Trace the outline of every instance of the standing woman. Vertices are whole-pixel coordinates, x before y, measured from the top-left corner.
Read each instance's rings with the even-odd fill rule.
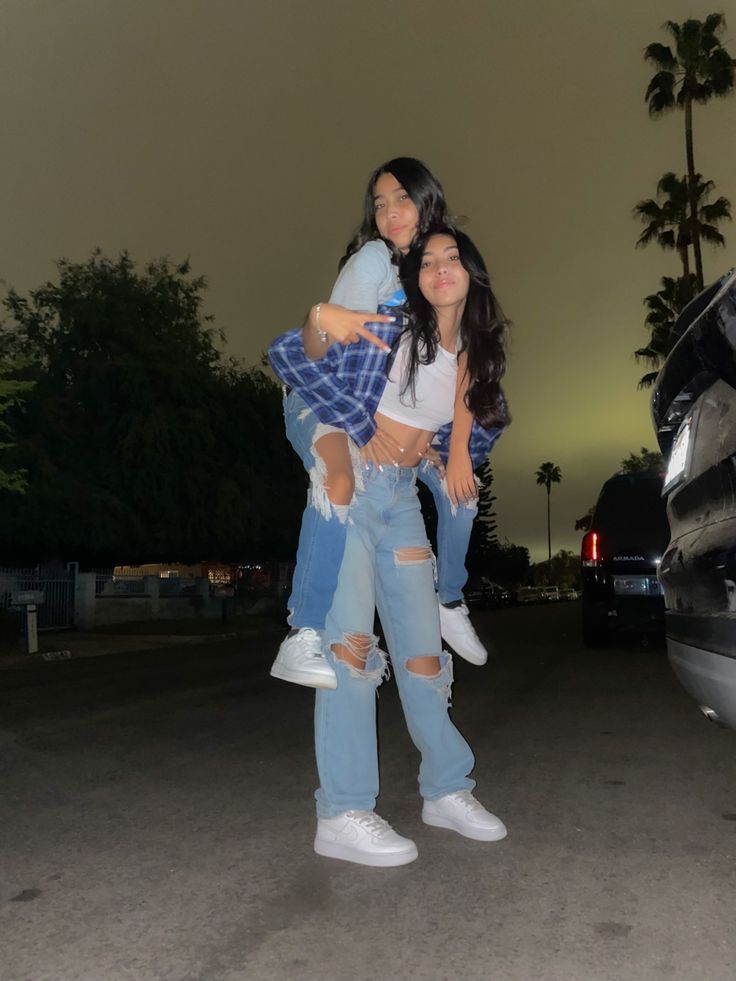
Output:
[[[415,843],[397,834],[374,810],[379,784],[375,711],[376,689],[386,673],[386,659],[372,631],[376,605],[383,626],[410,735],[421,754],[419,780],[424,822],[479,840],[494,841],[505,837],[507,828],[472,796],[474,755],[448,715],[452,675],[451,656],[442,652],[438,606],[434,589],[433,558],[421,514],[415,483],[422,452],[440,428],[453,419],[457,386],[458,350],[467,356],[467,407],[484,427],[503,427],[509,419],[499,383],[505,368],[504,342],[506,332],[480,255],[468,236],[445,227],[441,232],[425,235],[407,256],[402,278],[410,304],[409,326],[395,345],[395,358],[374,417],[377,425],[403,448],[402,466],[395,466],[389,452],[365,464],[362,489],[351,507],[345,552],[324,634],[324,655],[338,676],[337,690],[317,690],[315,717],[315,740],[320,786],[316,793],[318,824],[314,847],[318,854],[372,866],[403,865],[418,857]],[[335,353],[324,366],[326,382],[335,370]]]

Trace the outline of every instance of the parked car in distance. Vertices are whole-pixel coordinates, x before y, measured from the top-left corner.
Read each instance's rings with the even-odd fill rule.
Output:
[[[557,602],[561,599],[559,587],[555,586],[548,586],[544,587],[541,587],[541,598],[546,602]]]
[[[594,510],[590,530],[583,536],[581,551],[582,577],[582,627],[584,644],[593,647],[603,645],[612,633],[624,630],[664,632],[664,600],[656,572],[669,540],[669,535],[660,473],[648,472],[617,473],[604,483]]]
[[[560,599],[564,601],[573,601],[579,599],[580,593],[576,589],[572,588],[567,588],[560,591]]]
[[[494,609],[510,605],[511,599],[509,591],[499,584],[484,576],[470,581],[465,591],[465,599],[469,606],[481,609]]]
[[[517,593],[516,602],[521,605],[544,602],[543,591],[543,587],[530,587],[521,587]]]
[[[652,398],[652,415],[661,450],[668,462],[664,488],[672,537],[658,572],[664,590],[668,657],[679,680],[709,719],[736,729],[736,272],[729,273],[698,296],[683,311],[673,329],[679,338],[658,375]]]

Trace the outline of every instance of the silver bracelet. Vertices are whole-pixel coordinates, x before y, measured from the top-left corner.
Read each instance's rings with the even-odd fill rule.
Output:
[[[320,328],[320,320],[321,302],[316,305],[315,311],[316,310],[315,318],[316,318],[315,330],[321,342],[326,344],[328,341],[328,333]]]

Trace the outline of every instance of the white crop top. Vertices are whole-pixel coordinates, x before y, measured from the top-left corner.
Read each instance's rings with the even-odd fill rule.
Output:
[[[449,352],[438,345],[436,360],[430,364],[419,364],[415,378],[415,400],[410,387],[402,394],[402,389],[405,382],[405,369],[409,348],[409,339],[406,335],[401,341],[378,407],[378,412],[394,420],[415,428],[435,432],[453,420],[457,373],[457,355]]]

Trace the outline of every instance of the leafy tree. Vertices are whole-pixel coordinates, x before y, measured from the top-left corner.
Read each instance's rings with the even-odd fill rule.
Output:
[[[730,202],[722,196],[712,203],[707,202],[715,187],[713,181],[705,181],[700,174],[695,174],[695,193],[696,208],[694,221],[690,211],[690,194],[687,176],[680,178],[668,171],[657,183],[657,198],[639,201],[633,213],[646,225],[637,242],[637,247],[643,247],[655,241],[664,249],[676,249],[682,263],[684,280],[690,280],[689,246],[693,243],[695,233],[701,239],[714,245],[723,246],[726,241],[716,226],[722,221],[731,219]]]
[[[530,554],[527,548],[505,541],[500,543],[496,540],[488,544],[484,554],[484,560],[481,572],[493,580],[507,587],[515,588],[528,582],[531,568]]]
[[[695,273],[699,290],[705,288],[697,210],[697,176],[695,165],[693,138],[693,104],[704,104],[714,97],[723,97],[734,92],[736,63],[722,45],[720,37],[725,29],[725,17],[719,13],[712,13],[703,20],[689,19],[680,24],[668,20],[663,26],[674,42],[674,48],[658,42],[652,43],[645,48],[644,57],[656,70],[647,88],[645,97],[650,115],[656,117],[677,107],[684,111],[688,188],[688,198],[691,222],[691,238],[695,260]]]
[[[666,359],[674,345],[673,327],[679,315],[697,293],[697,283],[693,273],[688,278],[682,277],[675,279],[668,277],[661,278],[662,289],[646,297],[644,302],[649,310],[645,322],[650,331],[650,339],[646,346],[635,351],[634,355],[637,361],[646,361],[654,370],[643,375],[638,384],[639,388],[650,387],[656,379],[658,370]]]
[[[534,564],[533,572],[534,584],[538,586],[547,586],[554,585],[566,588],[570,588],[580,585],[580,555],[572,550],[561,549],[546,561]]]
[[[593,505],[579,518],[575,520],[574,531],[583,531],[585,532],[589,530],[591,526],[594,509]]]
[[[17,409],[21,406],[25,395],[32,386],[30,382],[14,377],[20,367],[4,357],[0,367],[0,459],[6,459],[15,446],[15,438],[11,427],[7,421],[7,416],[10,410]],[[0,465],[0,491],[23,493],[27,490],[26,471],[22,469],[6,469]]]
[[[110,260],[97,251],[86,263],[58,262],[58,278],[23,296],[11,290],[4,303],[11,320],[3,329],[3,347],[26,356],[34,383],[23,411],[11,417],[17,436],[13,462],[28,471],[28,494],[0,505],[0,547],[38,557],[77,556],[90,563],[229,558],[292,552],[306,482],[297,459],[284,439],[278,387],[260,371],[225,361],[216,344],[223,338],[202,310],[205,280],[191,276],[188,264],[175,265],[166,260],[153,261],[139,271],[127,253]]]
[[[630,453],[628,457],[621,461],[621,471],[624,473],[630,473],[646,471],[659,472],[664,468],[664,461],[661,453],[642,447],[638,454]]]
[[[544,462],[536,472],[536,481],[538,485],[545,486],[547,494],[547,517],[548,539],[548,558],[551,558],[551,520],[550,509],[551,487],[553,483],[561,483],[562,477],[560,467],[551,462]]]

